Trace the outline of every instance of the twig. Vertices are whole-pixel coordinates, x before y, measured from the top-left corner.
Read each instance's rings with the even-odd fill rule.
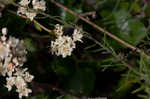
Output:
[[[33,22],[39,26],[41,28],[47,32],[50,33],[51,31],[52,30],[48,29],[35,20],[33,18]],[[15,12],[11,10],[7,10],[8,12],[16,15],[21,17],[25,19],[29,19],[27,17],[23,15],[19,15]]]
[[[94,11],[90,11],[92,12],[86,12],[82,14],[80,14],[80,16],[85,17],[88,19],[89,19],[88,16],[91,16],[93,19],[96,18],[96,12]],[[78,17],[76,17],[75,22],[76,24],[78,22],[80,18]]]
[[[48,29],[35,20],[33,20],[34,23],[41,27],[41,28],[49,33],[52,31]]]
[[[79,14],[83,17],[90,16],[92,16],[92,18],[95,18],[96,16],[96,12],[94,11],[90,11],[92,12],[86,12],[82,14]]]
[[[149,59],[150,59],[150,56],[148,55],[142,50],[138,48],[137,48],[134,46],[122,40],[118,37],[107,31],[102,28],[89,20],[88,20],[80,15],[69,9],[63,5],[59,3],[54,0],[51,0],[52,3],[61,8],[75,16],[79,17],[79,18],[87,23],[101,32],[102,32],[106,34],[110,37],[124,45],[129,48],[133,50],[134,51],[138,52],[138,53],[143,55]]]

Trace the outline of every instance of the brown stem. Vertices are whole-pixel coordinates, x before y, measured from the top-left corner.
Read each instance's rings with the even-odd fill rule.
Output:
[[[35,20],[33,18],[33,22],[39,26],[41,28],[47,32],[50,33],[51,31],[52,30],[48,29]],[[19,15],[15,12],[10,10],[7,10],[8,12],[16,15],[21,17],[25,19],[27,19],[27,17],[23,15]]]
[[[105,33],[106,34],[110,37],[124,45],[129,48],[132,49],[132,50],[137,52],[143,55],[149,59],[150,59],[150,56],[148,55],[142,50],[138,48],[137,48],[134,46],[122,40],[118,37],[107,31],[102,28],[89,20],[88,20],[80,15],[76,13],[70,9],[69,9],[63,5],[59,3],[54,0],[51,0],[52,3],[59,7],[64,9],[66,11],[72,14],[73,15],[78,17],[82,20],[87,23],[101,32]]]
[[[92,12],[87,12],[79,15],[83,16],[81,17],[92,16],[92,18],[95,18],[96,16],[96,12],[94,11],[90,11]]]

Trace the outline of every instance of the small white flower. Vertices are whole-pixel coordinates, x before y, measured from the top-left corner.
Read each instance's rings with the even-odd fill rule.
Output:
[[[15,84],[17,88],[21,88],[25,86],[26,86],[25,80],[20,76],[17,76],[16,79]]]
[[[54,41],[56,42],[52,41],[51,43],[52,53],[54,53],[59,56],[60,55],[62,55],[64,59],[66,56],[70,56],[72,52],[75,47],[75,43],[73,41],[71,37],[67,36],[61,36],[59,37]]]
[[[8,40],[9,44],[11,44],[11,47],[16,47],[19,42],[19,39],[17,39],[13,37],[10,36]]]
[[[25,81],[30,82],[33,80],[34,76],[30,74],[28,73],[30,72],[26,72],[25,75]]]
[[[3,42],[6,41],[6,37],[5,36],[1,36],[1,39]]]
[[[12,60],[12,61],[17,67],[19,64],[17,57],[14,57]]]
[[[32,5],[35,5],[38,1],[39,0],[32,0]]]
[[[78,41],[82,42],[82,40],[81,40],[83,36],[81,33],[81,30],[79,30],[75,29],[73,35],[73,39],[74,41]]]
[[[14,69],[16,70],[16,73],[14,73],[15,76],[19,76],[24,77],[25,76],[25,72],[29,69],[27,68],[21,69],[19,68]]]
[[[63,33],[63,27],[61,25],[57,24],[55,27],[55,31],[54,31],[56,36],[56,40],[55,41],[51,41],[51,50],[52,54],[56,54],[58,56],[62,55],[63,59],[64,58],[67,56],[71,56],[71,55],[73,51],[74,48],[75,50],[76,46],[75,42],[78,41],[82,42],[81,38],[84,36],[81,34],[81,30],[79,30],[75,29],[73,35],[72,33],[72,37],[68,36],[64,36]]]
[[[32,0],[22,0],[18,3],[23,6],[27,6],[31,1]]]
[[[63,26],[59,25],[60,24],[56,24],[55,27],[55,33],[56,37],[62,36],[63,34]]]
[[[25,15],[27,12],[27,8],[23,7],[19,7],[17,13],[17,14],[21,14]]]
[[[5,35],[6,35],[8,31],[6,27],[4,28],[2,28],[2,34]]]
[[[38,10],[40,10],[45,11],[46,9],[46,4],[44,0],[39,1],[35,0],[32,1],[33,9]]]
[[[66,45],[62,46],[59,50],[61,51],[59,51],[61,55],[62,53],[62,57],[65,58],[67,56],[71,56],[73,49],[71,48],[69,47],[71,46]]]
[[[15,79],[17,78],[13,77],[8,77],[10,78],[7,77],[6,79],[7,83],[6,87],[8,88],[8,91],[11,91],[12,87],[15,83]]]
[[[5,58],[3,65],[4,66],[7,68],[9,68],[9,65],[12,64],[11,61],[12,57],[10,56],[9,56]]]
[[[6,46],[0,42],[0,58],[3,59],[5,59],[3,58],[8,56],[10,51],[9,47]]]
[[[26,16],[32,21],[37,14],[36,12],[26,12]]]
[[[23,97],[21,96],[26,96],[27,97],[30,92],[31,94],[32,90],[25,87],[21,87],[23,88],[19,88],[15,91],[19,93],[19,98],[21,99]]]

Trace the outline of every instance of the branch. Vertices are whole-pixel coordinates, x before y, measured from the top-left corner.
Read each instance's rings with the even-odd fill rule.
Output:
[[[47,32],[50,33],[51,31],[52,30],[48,29],[35,20],[33,18],[33,22],[39,26],[41,28]],[[15,12],[10,10],[7,10],[8,12],[21,17],[25,19],[29,19],[27,17],[23,15],[19,15]]]
[[[96,16],[96,12],[94,11],[90,11],[92,12],[86,12],[82,14],[79,14],[83,17],[90,16],[92,16],[92,18],[95,18]]]
[[[59,3],[54,0],[51,0],[52,3],[61,8],[75,16],[80,18],[82,20],[87,23],[101,32],[105,33],[106,34],[110,37],[124,45],[129,48],[132,49],[132,50],[137,52],[138,53],[143,55],[149,59],[150,59],[150,56],[148,55],[142,50],[138,48],[137,48],[134,46],[122,40],[118,37],[107,31],[102,28],[89,20],[88,20],[80,15],[76,13],[70,9],[69,9],[63,5]]]

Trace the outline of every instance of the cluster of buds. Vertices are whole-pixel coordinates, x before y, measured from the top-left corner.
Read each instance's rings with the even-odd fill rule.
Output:
[[[17,13],[20,14],[26,15],[26,17],[28,17],[31,21],[35,18],[33,17],[36,17],[37,13],[36,11],[38,10],[45,11],[46,9],[46,4],[44,0],[39,1],[37,0],[32,0],[32,9],[34,10],[31,10],[31,7],[30,9],[28,5],[31,3],[31,0],[22,0],[18,3],[21,5],[18,9]]]
[[[73,49],[77,48],[76,47],[76,43],[74,43],[78,41],[82,42],[82,40],[81,40],[83,36],[81,32],[81,29],[74,29],[74,31],[72,35],[72,37],[64,35],[63,26],[62,26],[58,24],[55,26],[55,31],[56,39],[55,41],[51,41],[51,48],[52,54],[56,54],[58,56],[62,55],[63,59],[64,58],[67,56],[71,56]]]
[[[20,93],[19,94],[19,98],[22,98],[22,96],[28,96],[28,94],[32,92],[32,90],[28,88],[27,83],[31,82],[34,77],[34,76],[29,74],[29,72],[27,72],[27,68],[23,69],[22,67],[24,63],[26,60],[26,55],[27,53],[24,41],[10,36],[7,40],[6,34],[7,36],[7,28],[3,28],[2,31],[2,35],[0,39],[0,73],[2,76],[6,76],[6,88],[8,88],[8,91],[11,91],[12,87],[15,86],[16,86],[16,92]]]

